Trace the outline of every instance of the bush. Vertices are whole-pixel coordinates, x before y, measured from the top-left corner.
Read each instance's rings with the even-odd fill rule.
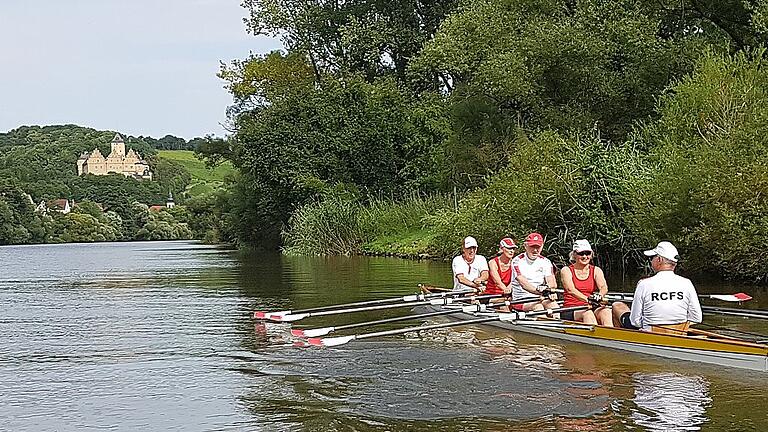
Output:
[[[768,246],[768,145],[768,77],[763,50],[748,54],[738,54],[733,57],[708,54],[701,59],[694,73],[676,85],[671,93],[660,100],[661,118],[643,130],[636,139],[649,150],[647,175],[629,200],[634,206],[626,216],[629,226],[636,230],[636,236],[650,246],[660,239],[669,239],[679,247],[689,271],[714,270],[728,277],[768,280],[765,266],[764,251]]]

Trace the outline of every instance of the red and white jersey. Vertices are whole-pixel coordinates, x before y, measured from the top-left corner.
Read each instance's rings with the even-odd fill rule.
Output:
[[[522,275],[534,286],[539,286],[545,282],[546,277],[553,275],[553,267],[551,261],[543,256],[539,256],[533,261],[529,260],[524,252],[512,259],[512,266],[516,275]],[[512,289],[513,299],[518,299],[532,296],[533,294],[523,289],[517,280],[513,279],[512,284]]]
[[[633,325],[644,330],[650,330],[650,325],[676,324],[688,321],[695,323],[702,322],[702,311],[696,290],[690,280],[676,274],[672,271],[660,271],[655,275],[638,282],[633,299],[631,310],[630,320]]]
[[[474,259],[472,263],[467,263],[461,254],[453,259],[452,263],[452,267],[454,283],[454,290],[476,289],[473,287],[467,286],[459,283],[457,275],[463,274],[467,279],[471,281],[480,277],[482,271],[488,271],[488,264],[486,258],[481,255],[475,255]]]

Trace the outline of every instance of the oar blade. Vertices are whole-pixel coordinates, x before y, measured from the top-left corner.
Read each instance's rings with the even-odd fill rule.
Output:
[[[294,322],[306,318],[310,314],[291,314],[285,315],[275,314],[271,314],[269,317],[270,320],[278,322]]]
[[[315,346],[323,346],[330,347],[342,345],[350,342],[355,339],[355,335],[346,336],[327,338],[311,338],[307,341],[310,345]]]
[[[303,332],[304,336],[302,337],[310,338],[314,338],[324,336],[331,332],[336,328],[333,327],[324,327],[326,328],[308,329],[304,330]]]
[[[752,299],[752,297],[745,293],[740,292],[735,294],[713,294],[708,296],[709,298],[728,302],[743,302],[748,301]]]

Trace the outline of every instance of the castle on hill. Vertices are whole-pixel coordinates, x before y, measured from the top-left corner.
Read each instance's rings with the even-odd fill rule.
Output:
[[[111,153],[105,158],[97,147],[92,152],[83,152],[77,161],[77,165],[78,175],[94,174],[95,175],[106,175],[112,173],[119,173],[131,178],[152,180],[152,173],[148,164],[138,153],[131,149],[126,154],[125,147],[125,143],[121,135],[117,133],[111,143]]]

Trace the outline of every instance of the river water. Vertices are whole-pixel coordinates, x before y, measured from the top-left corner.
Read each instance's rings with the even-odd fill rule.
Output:
[[[765,400],[768,393],[768,374],[694,364],[507,333],[483,327],[445,329],[377,340],[358,341],[336,348],[295,348],[286,324],[261,324],[249,318],[252,310],[300,308],[414,293],[419,282],[447,285],[450,281],[449,263],[363,257],[288,257],[275,254],[250,254],[189,242],[140,242],[0,247],[0,306],[0,430],[15,431],[302,431],[369,431],[636,430],[768,430]],[[293,325],[315,327],[406,314],[406,310],[310,319]],[[699,292],[747,291],[755,296],[752,307],[768,307],[765,289],[700,283]],[[768,334],[768,323],[707,316],[705,323]]]

